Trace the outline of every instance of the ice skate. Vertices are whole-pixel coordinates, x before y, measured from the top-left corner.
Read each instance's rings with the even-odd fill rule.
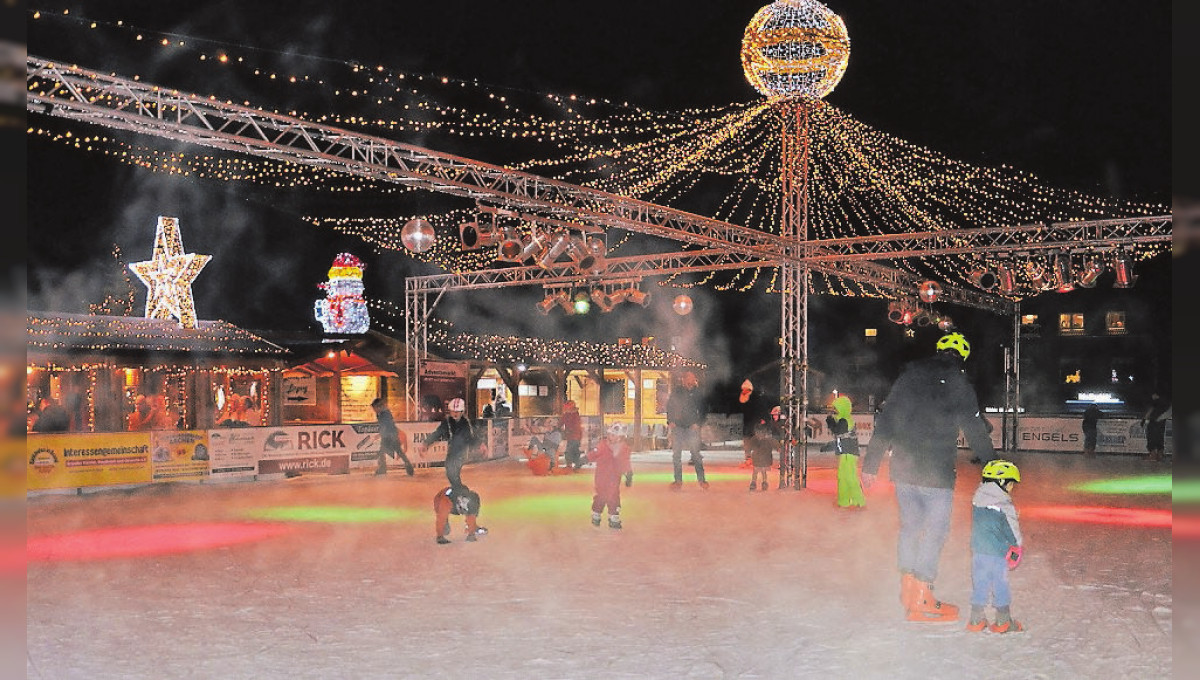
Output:
[[[753,492],[757,491],[757,487],[755,483],[751,482],[749,486],[749,492]]]
[[[676,491],[680,490],[682,486],[682,482],[678,481],[673,481],[670,486],[671,490]]]
[[[760,488],[763,492],[768,490],[768,484],[765,480],[761,482],[761,484]]]
[[[438,536],[435,541],[439,544],[449,544],[450,542],[451,541],[444,536]]]
[[[914,578],[915,584],[912,595],[912,599],[906,617],[908,621],[925,622],[952,622],[958,620],[959,612],[958,607],[952,604],[941,602],[934,597],[931,585],[920,581]]]
[[[971,608],[969,621],[965,629],[971,632],[980,632],[984,630],[988,627],[988,622],[985,617],[984,612],[984,608],[979,606],[972,606]]]
[[[1002,623],[998,622],[989,626],[989,631],[997,633],[1024,632],[1024,627],[1020,622],[1014,619],[1011,619]]]
[[[593,513],[591,518],[591,522],[593,526],[599,527],[602,521],[602,517],[600,513]]]
[[[608,525],[610,529],[622,529],[622,524],[620,518],[616,516],[611,516],[608,521]]]

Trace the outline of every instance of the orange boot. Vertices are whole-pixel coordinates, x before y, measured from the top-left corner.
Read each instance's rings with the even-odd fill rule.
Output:
[[[900,601],[906,612],[913,608],[914,600],[914,596],[916,592],[916,586],[918,582],[915,576],[909,572],[903,572],[901,580]]]
[[[907,620],[925,622],[952,622],[958,620],[959,610],[957,606],[939,601],[934,597],[931,584],[916,580],[911,605],[908,609]]]

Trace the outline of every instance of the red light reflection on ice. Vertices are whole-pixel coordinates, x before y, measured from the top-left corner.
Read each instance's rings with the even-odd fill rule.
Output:
[[[1172,528],[1172,514],[1170,510],[1127,508],[1095,506],[1033,506],[1019,509],[1021,519],[1041,519],[1070,522],[1130,526],[1152,528]]]
[[[181,525],[155,525],[96,529],[55,535],[30,537],[25,545],[28,562],[45,561],[81,561],[177,554],[259,541],[293,531],[294,527],[282,524],[242,523],[204,523]]]

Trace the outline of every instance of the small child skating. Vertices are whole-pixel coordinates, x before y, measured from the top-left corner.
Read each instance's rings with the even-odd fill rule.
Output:
[[[1017,512],[1011,498],[1011,491],[1020,480],[1020,473],[1016,465],[1007,460],[997,459],[987,463],[981,472],[982,480],[973,497],[971,542],[972,558],[972,584],[971,609],[967,629],[976,632],[987,629],[999,633],[1020,632],[1024,630],[1023,625],[1011,616],[1011,592],[1007,573],[1018,566],[1024,553]],[[995,621],[989,626],[984,613],[990,600],[995,609]]]
[[[852,404],[848,397],[838,396],[832,403],[833,413],[826,417],[826,426],[834,439],[821,449],[836,452],[838,461],[837,476],[837,506],[844,508],[865,508],[865,499],[859,474],[859,448],[854,420],[851,414]]]
[[[451,543],[448,537],[451,529],[449,519],[450,515],[464,515],[466,526],[466,541],[473,542],[480,536],[487,534],[487,529],[477,525],[477,518],[481,504],[479,494],[463,485],[456,489],[448,486],[439,491],[434,497],[436,543],[441,544]]]
[[[626,438],[627,428],[623,423],[614,423],[607,428],[606,435],[587,455],[587,459],[595,464],[594,481],[595,493],[592,504],[592,525],[597,526],[601,525],[603,511],[608,508],[608,526],[613,529],[622,529],[620,514],[620,494],[621,478],[625,478],[626,487],[632,484],[631,451]]]
[[[750,445],[750,457],[753,467],[749,490],[753,492],[759,489],[765,492],[768,488],[768,474],[773,462],[773,453],[775,449],[780,448],[783,435],[783,428],[781,407],[775,406],[771,410],[767,418],[759,421],[755,424],[754,433]]]

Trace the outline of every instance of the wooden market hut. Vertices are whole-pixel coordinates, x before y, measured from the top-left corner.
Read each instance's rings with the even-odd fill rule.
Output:
[[[27,400],[32,415],[42,397],[49,397],[66,408],[70,417],[69,432],[108,432],[125,430],[139,396],[158,400],[165,405],[169,426],[182,429],[205,429],[216,425],[238,406],[237,415],[251,425],[280,425],[280,400],[283,371],[288,364],[288,350],[223,320],[199,321],[195,329],[185,329],[174,321],[137,317],[27,312]]]

